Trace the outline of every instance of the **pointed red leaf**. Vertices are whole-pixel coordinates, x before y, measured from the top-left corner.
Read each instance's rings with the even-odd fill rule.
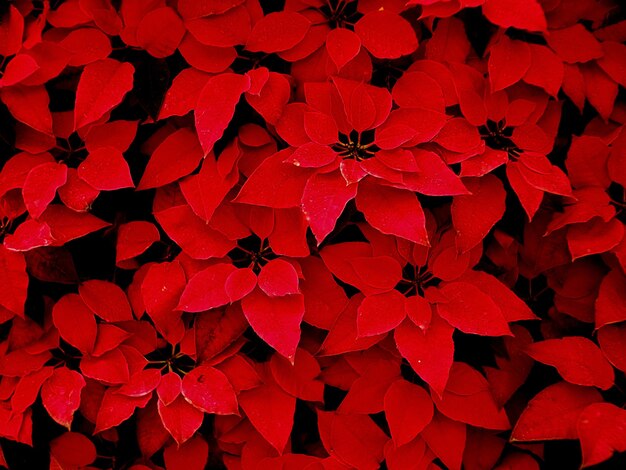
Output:
[[[193,405],[206,413],[225,415],[238,413],[238,405],[234,390],[226,375],[212,367],[204,365],[195,368],[185,375],[182,382],[182,395]]]
[[[199,312],[215,308],[229,303],[230,298],[225,289],[225,284],[230,275],[237,270],[233,265],[224,263],[218,263],[203,270],[194,275],[188,282],[182,294],[178,308],[188,312]]]
[[[264,341],[289,360],[293,360],[300,337],[300,326],[304,313],[304,303],[302,294],[289,295],[278,297],[269,297],[259,289],[255,289],[252,293],[242,300],[241,305],[244,313],[250,325],[254,330]]]
[[[34,218],[39,218],[44,211],[54,198],[58,189],[65,184],[67,177],[67,166],[63,164],[51,163],[44,163],[37,166],[30,171],[25,179],[22,191],[24,202],[30,214]]]
[[[395,445],[399,447],[411,441],[429,424],[433,417],[434,411],[434,407],[431,398],[424,389],[405,380],[398,380],[391,385],[387,391],[384,398],[385,408],[385,414]]]
[[[439,291],[447,300],[437,304],[437,310],[440,315],[453,326],[464,332],[486,336],[498,336],[511,334],[509,327],[500,307],[494,302],[490,296],[468,282],[452,282],[439,287]]]
[[[158,401],[158,411],[164,426],[178,444],[181,445],[192,437],[202,424],[204,413],[190,404],[180,395],[175,401],[168,405],[164,405],[161,401]]]
[[[615,452],[626,452],[626,410],[609,403],[594,403],[585,408],[579,417],[577,428],[583,455],[582,468],[598,464],[612,457]]]
[[[454,329],[446,322],[434,314],[430,325],[425,332],[415,325],[409,320],[405,320],[395,331],[395,341],[400,353],[409,363],[413,369],[437,394],[441,395],[445,388],[453,361],[454,347],[452,336]]]
[[[87,306],[100,317],[104,320],[110,322],[129,320],[133,319],[131,309],[126,295],[121,288],[114,284],[106,281],[96,280],[91,280],[85,282],[79,286],[79,292],[81,297]]]
[[[74,121],[74,127],[78,129],[97,120],[121,102],[127,92],[131,90],[133,86],[134,67],[129,63],[107,58],[91,63],[85,67],[80,78],[76,93],[76,99]]]
[[[248,391],[242,392],[239,398],[239,402],[251,423],[268,442],[282,455],[292,430],[296,402],[295,398],[287,394],[274,384],[265,384]]]
[[[262,267],[258,277],[258,285],[269,297],[277,297],[299,293],[298,281],[298,273],[291,263],[281,259],[270,260],[266,265]]]
[[[95,318],[93,313],[85,304],[79,295],[75,294],[67,294],[60,299],[54,306],[52,312],[52,320],[61,337],[84,354],[88,354],[92,352],[95,344],[97,333],[97,327]]]
[[[379,9],[381,10],[369,12],[358,21],[355,25],[355,32],[360,38],[363,45],[374,57],[384,59],[395,59],[410,54],[417,49],[418,43],[415,33],[409,22],[397,14],[384,9]]]
[[[86,159],[78,166],[78,176],[83,180],[96,189],[106,191],[114,190],[131,187],[134,187],[128,164],[119,150],[111,147],[103,147],[90,152]]]
[[[533,398],[519,418],[511,436],[511,441],[529,441],[567,439],[577,439],[578,435],[577,428],[578,419],[583,411],[588,405],[602,401],[602,397],[598,391],[590,387],[583,387],[563,382],[559,382],[544,389]]]
[[[200,93],[194,112],[195,116],[195,124],[201,146],[206,155],[212,150],[213,146],[221,137],[232,117],[240,97],[250,86],[250,81],[248,77],[231,73],[225,73],[211,77]]]
[[[606,390],[612,387],[614,382],[614,374],[613,369],[600,350],[593,342],[586,338],[578,336],[572,336],[559,339],[551,339],[534,343],[528,346],[526,350],[531,357],[539,362],[553,366],[565,380],[576,385],[593,386]]]
[[[59,424],[69,429],[71,425],[75,411],[78,409],[81,401],[81,392],[86,384],[84,379],[80,374],[65,367],[61,367],[54,370],[52,375],[43,385],[41,389],[41,397],[43,405],[52,419],[53,419]]]

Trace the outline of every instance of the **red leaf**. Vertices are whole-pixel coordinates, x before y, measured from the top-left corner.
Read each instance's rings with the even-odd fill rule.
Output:
[[[30,214],[34,218],[39,218],[55,196],[58,188],[65,184],[67,177],[67,166],[63,164],[49,163],[44,163],[32,169],[26,177],[22,191],[24,202]]]
[[[268,14],[258,21],[254,26],[248,38],[246,49],[253,52],[257,52],[261,51],[269,53],[284,51],[293,47],[303,40],[308,31],[311,26],[311,22],[304,16],[298,13],[290,11],[282,11]]]
[[[486,336],[498,336],[511,334],[509,327],[500,307],[492,300],[490,296],[468,282],[452,282],[439,287],[439,291],[447,300],[437,304],[437,310],[440,315],[453,326],[464,332]]]
[[[152,393],[157,388],[161,381],[161,371],[157,369],[145,369],[136,373],[130,377],[129,381],[117,390],[117,393],[130,397],[141,397]]]
[[[158,401],[158,411],[164,426],[178,444],[181,445],[192,437],[202,424],[204,414],[186,401],[181,395],[169,405],[165,405],[160,401]]]
[[[0,54],[4,56],[9,56],[15,54],[21,48],[22,44],[24,29],[24,18],[16,6],[10,4],[2,19],[2,26],[0,29]]]
[[[501,309],[503,315],[507,322],[511,322],[523,320],[535,320],[538,318],[531,310],[515,293],[499,280],[493,276],[481,271],[476,271],[472,270],[467,272],[463,277],[459,279],[474,285],[486,294],[488,294],[491,298]]]
[[[79,238],[108,226],[110,224],[88,213],[79,213],[58,204],[51,204],[42,215],[40,220],[49,226],[55,245],[60,246],[72,240]]]
[[[438,144],[447,149],[456,152],[472,152],[481,147],[482,141],[477,129],[465,119],[461,118],[454,118],[448,120],[435,139]],[[460,175],[464,176],[463,171]]]
[[[212,150],[213,146],[220,138],[231,120],[240,97],[250,86],[250,81],[248,77],[231,73],[224,73],[210,78],[200,93],[194,112],[195,116],[195,124],[201,146],[206,156]]]
[[[30,55],[24,54],[18,54],[6,64],[5,70],[3,75],[0,79],[0,85],[5,87],[14,85],[22,81],[33,74],[40,68],[36,61]]]
[[[27,290],[29,283],[29,279],[26,270],[26,265],[23,254],[19,253],[15,253],[0,245],[0,278],[4,279],[0,284],[0,307],[1,307],[21,317],[24,317],[24,306],[27,296]]]
[[[548,44],[558,55],[564,62],[568,63],[587,62],[593,59],[600,58],[603,54],[602,48],[600,44],[590,32],[581,24],[575,24],[569,27],[561,29],[554,29],[545,37]]]
[[[445,112],[445,101],[444,94],[439,83],[429,75],[423,72],[417,72],[409,71],[401,76],[395,84],[392,91],[393,99],[400,107],[423,108],[435,111],[441,113]],[[463,121],[459,118],[458,121]]]
[[[510,424],[504,409],[500,408],[493,396],[487,381],[480,373],[465,363],[458,362],[452,365],[449,379],[445,390],[440,398],[431,392],[432,399],[439,411],[451,419],[469,424],[473,426],[489,429],[502,430],[510,430]]]
[[[153,213],[156,219],[166,233],[186,254],[195,259],[205,259],[224,256],[236,246],[235,241],[229,239],[223,234],[210,226],[193,212],[189,205],[185,204]]]
[[[238,7],[230,9],[222,14],[185,21],[185,25],[189,32],[200,42],[209,46],[226,47],[244,44],[251,30],[251,19],[250,14],[245,5],[239,5]]]
[[[552,96],[556,96],[564,80],[564,67],[562,62],[557,55],[552,52],[548,47],[528,43],[531,55],[531,62],[527,72],[524,77],[524,81],[530,84],[538,86],[542,88]]]
[[[406,316],[405,298],[399,291],[393,290],[382,294],[365,297],[358,309],[357,326],[359,337],[366,336],[372,336],[382,334],[392,330],[402,322]]]
[[[533,343],[527,347],[528,354],[537,361],[553,366],[565,380],[576,385],[593,386],[606,390],[613,386],[614,378],[613,369],[600,350],[594,343],[586,338],[578,336],[573,336],[560,339],[552,339]]]
[[[0,89],[0,98],[4,103],[14,118],[35,130],[52,136],[52,116],[49,109],[49,104],[50,100],[47,90],[42,86],[26,86],[19,85]]]
[[[354,414],[339,414],[335,412],[318,411],[318,426],[322,442],[328,453],[350,467],[366,470],[374,470],[380,468],[380,464],[384,458],[384,446],[388,439],[387,435],[366,415]]]
[[[116,264],[131,259],[144,253],[152,244],[160,239],[160,235],[157,228],[152,223],[143,221],[133,221],[119,226],[117,235],[116,248]]]
[[[267,158],[255,169],[241,189],[235,200],[237,202],[276,208],[284,208],[299,207],[302,201],[304,188],[313,170],[305,168],[299,168],[290,163],[285,163],[291,154],[291,150],[286,149]]]
[[[395,445],[398,447],[408,443],[416,437],[431,421],[433,417],[434,411],[433,403],[428,394],[424,389],[405,380],[398,380],[391,385],[387,391],[384,398],[385,414]]]
[[[371,414],[378,413],[384,410],[384,398],[386,392],[393,382],[400,378],[400,373],[397,362],[380,360],[375,360],[364,366],[363,371],[359,370],[359,377],[351,383],[348,393],[337,410],[338,413],[345,414]]]
[[[498,178],[492,175],[487,175],[481,178],[464,178],[464,184],[472,194],[455,196],[452,203],[451,209],[453,224],[456,231],[456,245],[463,254],[482,242],[491,229],[504,215],[505,207],[506,191]]]
[[[137,407],[145,407],[151,396],[137,397],[129,397],[116,393],[116,389],[110,388],[105,391],[99,406],[94,433],[95,434],[117,426],[131,417]]]
[[[488,66],[489,70],[489,75],[492,91],[498,91],[508,87],[518,82],[525,76],[531,65],[531,53],[527,42],[512,40],[503,34],[498,41],[490,49],[490,54]]]
[[[101,191],[94,188],[79,177],[76,169],[68,168],[67,175],[67,182],[58,189],[58,195],[65,206],[77,212],[85,212],[89,210]]]
[[[584,92],[589,102],[598,112],[605,121],[608,120],[613,111],[615,102],[618,94],[618,85],[601,69],[595,63],[591,62],[580,66],[584,82]]]
[[[577,439],[578,435],[576,428],[580,414],[588,405],[602,401],[600,393],[593,388],[574,385],[564,382],[559,382],[544,389],[533,398],[519,418],[511,436],[511,441],[529,441],[567,439]]]
[[[20,378],[12,395],[10,404],[13,412],[16,413],[24,413],[36,400],[42,386],[45,381],[54,373],[54,367],[44,367]]]
[[[106,191],[114,190],[131,187],[134,187],[128,164],[119,150],[111,147],[103,147],[90,152],[86,159],[82,162],[78,168],[78,176],[83,180],[96,189]]]
[[[192,405],[206,413],[225,415],[238,413],[238,408],[237,399],[235,393],[231,384],[223,373],[213,367],[207,366],[199,366],[190,371],[184,378],[182,382],[182,394]]]
[[[601,43],[603,51],[603,55],[597,62],[597,63],[607,75],[617,83],[623,86],[626,86],[626,69],[624,66],[624,60],[626,56],[626,46],[617,42],[605,41]]]
[[[586,256],[606,252],[616,247],[623,239],[625,230],[624,225],[616,219],[612,219],[607,222],[603,221],[599,216],[584,224],[576,224],[571,227],[567,234],[567,244],[573,260]]]
[[[173,116],[183,116],[192,111],[195,106],[200,92],[207,82],[211,75],[191,67],[182,70],[174,79],[164,98],[158,118],[161,120]],[[188,35],[179,48],[182,54],[190,64],[192,59],[188,57],[191,53],[185,46],[189,37]],[[222,72],[226,67],[216,70]],[[197,47],[209,47],[200,45]]]
[[[50,443],[50,452],[52,456],[63,468],[68,467],[81,467],[88,466],[96,460],[96,448],[92,441],[82,434],[75,432],[67,432],[54,439]]]
[[[284,391],[297,398],[309,401],[323,401],[324,386],[322,382],[316,379],[320,373],[320,367],[316,359],[309,353],[305,350],[298,348],[293,365],[288,361],[279,355],[273,355],[270,361],[270,368],[273,376],[277,383]]]
[[[292,430],[296,402],[295,398],[287,394],[274,384],[265,384],[251,390],[242,392],[239,398],[239,402],[251,423],[263,437],[268,442],[282,455]]]
[[[467,190],[459,178],[442,160],[438,155],[433,152],[420,150],[413,150],[413,154],[419,168],[418,172],[414,174],[415,178],[407,178],[407,187],[426,195],[435,196],[442,196],[468,194]]]
[[[577,428],[582,450],[582,468],[598,464],[612,457],[615,452],[626,452],[626,411],[610,403],[595,403],[586,407],[579,416]]]
[[[93,313],[85,304],[79,295],[75,294],[66,294],[53,306],[52,315],[53,322],[58,331],[60,336],[71,345],[75,347],[84,354],[88,354],[92,352],[95,344],[97,333],[97,327],[95,318]]]
[[[251,268],[242,268],[232,272],[225,281],[224,288],[231,303],[240,300],[253,291],[257,284],[257,277],[254,273]]]
[[[361,48],[361,41],[358,35],[348,29],[342,28],[337,28],[331,30],[328,34],[326,40],[326,49],[331,59],[339,70],[351,60],[357,56]]]
[[[178,308],[188,312],[199,312],[212,309],[226,304],[230,302],[230,298],[226,291],[225,284],[230,275],[237,270],[233,265],[224,263],[218,263],[198,272],[188,282],[182,294]]]
[[[71,59],[69,60],[68,65],[73,67],[82,66],[96,61],[108,57],[112,50],[110,41],[106,34],[95,28],[80,28],[70,32],[59,44],[72,53]]]
[[[161,449],[171,438],[167,430],[164,428],[157,410],[156,400],[152,400],[145,408],[138,410],[137,417],[137,439],[139,448],[145,457],[151,456]]]
[[[375,228],[384,233],[398,236],[422,245],[428,245],[428,236],[426,230],[424,212],[416,196],[411,192],[380,185],[360,183],[356,199],[357,208],[364,214],[367,221]]]
[[[129,320],[133,319],[131,309],[126,295],[121,288],[114,284],[106,281],[95,280],[91,280],[85,282],[79,286],[79,292],[81,297],[87,306],[101,318],[106,321],[113,322]]]
[[[105,353],[98,357],[85,357],[81,360],[80,369],[84,376],[108,384],[121,384],[126,383],[129,379],[129,365],[127,360],[123,353],[118,348]]]
[[[175,310],[186,283],[185,274],[179,262],[154,264],[150,267],[141,285],[141,295],[146,311],[154,323],[156,328],[170,343],[175,344],[181,340],[184,334],[184,326],[180,318],[182,312]]]
[[[181,128],[166,137],[153,152],[147,165],[144,173],[137,188],[139,190],[149,189],[164,186],[169,183],[173,182],[189,174],[197,168],[203,156],[203,152],[198,140],[198,138],[193,130],[186,128]]]
[[[302,197],[302,208],[311,229],[319,245],[329,235],[335,227],[337,220],[343,211],[347,203],[357,195],[357,184],[347,184],[343,176],[338,171],[328,173],[317,173],[307,180]]]
[[[131,90],[133,86],[134,67],[129,63],[125,62],[121,63],[115,60],[106,58],[92,63],[84,68],[77,87],[74,122],[74,129],[83,127],[97,120],[121,102],[127,92]]]
[[[173,9],[169,7],[160,7],[152,10],[145,14],[139,23],[136,33],[138,45],[154,57],[163,58],[172,55],[176,50],[181,41],[186,30],[182,21]]]
[[[355,32],[360,38],[363,45],[374,57],[384,59],[395,59],[412,53],[417,49],[418,43],[414,30],[408,22],[400,16],[387,10],[372,11],[366,14],[354,25]]]
[[[440,413],[436,412],[430,424],[423,430],[422,435],[428,446],[434,453],[446,465],[452,470],[460,470],[463,460],[463,452],[466,443],[467,425],[449,419]]]
[[[52,375],[43,385],[41,389],[41,397],[43,405],[52,419],[53,419],[59,424],[69,429],[71,425],[75,411],[78,409],[81,401],[81,391],[85,387],[86,383],[84,379],[80,374],[65,367],[61,367],[54,370]]]
[[[270,72],[267,80],[261,89],[258,94],[253,94],[251,89],[246,95],[246,100],[265,120],[269,124],[275,125],[282,115],[283,111],[291,96],[291,85],[288,79],[285,75],[273,72]]]
[[[598,342],[603,353],[612,365],[623,372],[626,371],[626,342],[622,340],[626,335],[626,323],[621,323],[616,325],[608,325],[604,326],[598,330]]]
[[[292,264],[282,259],[270,260],[266,265],[262,267],[258,277],[258,285],[269,297],[277,297],[299,293],[298,280],[298,274]]]
[[[178,10],[182,17],[186,19],[190,19],[222,14],[243,3],[246,0],[213,0],[210,2],[205,3],[194,0],[180,0],[178,3]]]
[[[452,336],[454,329],[446,322],[434,314],[430,325],[425,332],[415,325],[409,320],[405,320],[395,331],[395,341],[400,353],[409,363],[413,369],[437,394],[441,395],[445,388],[453,361],[454,347]]]
[[[302,294],[289,295],[278,297],[269,297],[259,289],[255,289],[252,293],[242,300],[241,305],[244,313],[250,325],[259,336],[269,345],[292,362],[300,339],[300,326],[304,313],[304,303]]]
[[[157,394],[160,402],[164,405],[169,405],[175,401],[180,396],[182,389],[182,381],[180,376],[175,372],[171,371],[163,375],[157,388]]]
[[[28,219],[18,226],[14,233],[7,236],[4,241],[4,245],[8,250],[15,251],[27,251],[36,248],[50,245],[54,243],[54,238],[52,235],[49,225],[44,222],[32,219]]]
[[[492,22],[504,28],[512,27],[532,31],[545,31],[547,26],[545,16],[542,8],[540,4],[537,0],[486,0],[482,9],[485,16]]]
[[[209,455],[209,447],[205,440],[200,436],[196,436],[191,439],[180,446],[176,445],[171,445],[165,448],[163,455],[165,463],[167,469],[174,470],[201,470],[205,469]]]

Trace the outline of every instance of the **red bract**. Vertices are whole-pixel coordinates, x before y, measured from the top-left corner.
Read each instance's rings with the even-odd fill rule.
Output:
[[[18,0],[0,5],[0,466],[9,468],[248,469],[464,469],[624,467],[626,422],[623,375],[626,371],[626,107],[626,11],[617,0],[176,0],[68,0],[61,2]]]

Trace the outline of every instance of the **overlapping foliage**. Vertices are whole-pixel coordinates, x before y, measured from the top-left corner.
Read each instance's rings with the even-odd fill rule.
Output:
[[[626,171],[626,20],[623,7],[611,0],[90,0],[42,1],[2,2],[0,26],[0,379],[0,463],[12,468],[325,469],[523,469],[625,464],[614,452],[626,452],[626,241],[624,230]]]

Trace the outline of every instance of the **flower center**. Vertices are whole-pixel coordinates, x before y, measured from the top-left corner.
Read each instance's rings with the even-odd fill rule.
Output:
[[[327,0],[326,4],[318,9],[326,16],[330,28],[352,28],[354,24],[362,15],[357,10],[357,1],[347,0]]]
[[[490,120],[487,121],[486,125],[479,128],[481,136],[488,146],[493,149],[506,151],[509,155],[509,157],[515,159],[520,155],[521,151],[511,139],[514,128],[506,126],[506,122],[504,119],[497,122]]]
[[[410,294],[423,295],[426,288],[431,286],[435,286],[439,284],[441,280],[428,271],[427,266],[418,267],[407,263],[403,270],[403,277],[396,288],[405,296]]]
[[[155,350],[146,356],[148,363],[147,368],[157,368],[169,372],[175,372],[182,377],[189,372],[195,367],[195,360],[179,351],[177,347],[172,347],[171,345],[167,345],[166,347]]]
[[[334,144],[333,149],[338,152],[341,157],[345,158],[354,159],[360,161],[373,157],[378,148],[374,145],[374,135],[373,131],[367,131],[360,133],[354,130],[348,135],[339,132],[338,138],[338,142]]]
[[[277,257],[273,252],[266,239],[262,240],[257,235],[253,235],[238,241],[238,246],[229,253],[229,257],[233,260],[233,264],[239,268],[251,268],[256,274],[269,261]]]

